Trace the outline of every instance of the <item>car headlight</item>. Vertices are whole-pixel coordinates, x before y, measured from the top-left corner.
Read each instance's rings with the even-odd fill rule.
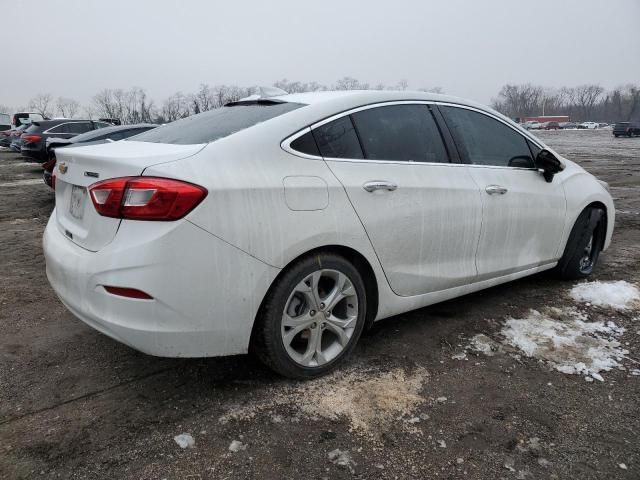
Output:
[[[597,181],[604,187],[606,191],[610,193],[610,187],[608,183],[604,181],[598,179]]]

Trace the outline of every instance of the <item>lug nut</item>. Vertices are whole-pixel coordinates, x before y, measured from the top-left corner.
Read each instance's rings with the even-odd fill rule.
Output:
[[[315,329],[317,325],[314,321],[314,323],[312,323],[311,328],[314,329]]]
[[[324,303],[320,303],[319,307],[322,309],[326,308],[325,307],[325,304]]]
[[[310,310],[310,315],[313,316],[317,313],[316,312],[315,310]]]

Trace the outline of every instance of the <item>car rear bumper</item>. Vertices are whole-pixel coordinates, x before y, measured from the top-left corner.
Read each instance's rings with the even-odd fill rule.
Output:
[[[114,241],[98,252],[91,252],[78,246],[61,233],[57,226],[55,209],[43,237],[47,277],[54,290],[63,303],[75,316],[98,331],[147,354],[166,357],[203,357],[246,353],[255,315],[264,296],[279,270],[263,263],[185,220],[176,222],[123,222]],[[104,285],[139,289],[152,296],[153,300],[143,300],[109,294]]]
[[[46,153],[42,151],[37,149],[32,149],[24,146],[24,145],[20,148],[20,152],[22,156],[38,161],[46,161]]]

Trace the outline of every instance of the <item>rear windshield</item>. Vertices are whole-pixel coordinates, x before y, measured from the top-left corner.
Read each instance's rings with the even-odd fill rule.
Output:
[[[128,140],[157,143],[180,144],[195,144],[208,143],[223,138],[270,119],[304,106],[303,104],[288,102],[277,103],[273,102],[258,102],[254,103],[233,104],[182,119],[129,138]]]

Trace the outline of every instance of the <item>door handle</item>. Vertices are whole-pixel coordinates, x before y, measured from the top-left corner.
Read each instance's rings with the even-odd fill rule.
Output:
[[[490,195],[504,195],[508,190],[507,188],[497,185],[488,185],[485,189],[486,193]]]
[[[364,184],[363,187],[367,192],[373,192],[377,190],[382,190],[393,191],[397,189],[397,184],[387,181],[369,181]]]

